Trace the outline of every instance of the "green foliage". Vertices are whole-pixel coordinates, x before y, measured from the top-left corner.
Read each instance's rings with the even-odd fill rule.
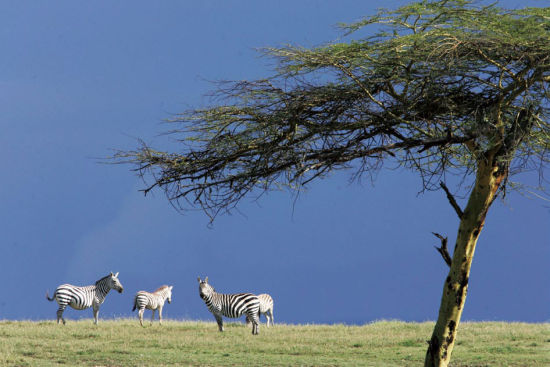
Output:
[[[145,193],[157,186],[163,188],[171,201],[182,206],[198,206],[213,218],[221,210],[230,210],[248,193],[286,187],[297,189],[338,169],[351,169],[354,177],[374,174],[387,162],[416,171],[421,175],[425,189],[438,189],[440,177],[449,173],[470,174],[487,154],[495,154],[506,174],[531,169],[541,170],[550,158],[549,90],[550,74],[550,8],[502,9],[495,5],[479,6],[474,2],[460,0],[417,1],[392,11],[385,10],[352,24],[341,26],[350,40],[309,48],[293,47],[267,48],[263,51],[278,62],[275,74],[262,80],[220,83],[212,107],[187,111],[174,117],[171,133],[182,142],[183,151],[179,153],[158,152],[144,144],[137,151],[119,152],[114,158],[119,162],[132,163],[143,177],[150,173],[154,181]]]
[[[197,366],[240,366],[244,365],[265,366],[414,366],[422,363],[424,356],[426,339],[433,323],[379,322],[363,326],[325,325],[278,325],[269,329],[262,325],[261,334],[256,337],[242,324],[229,323],[225,333],[219,333],[214,322],[188,322],[166,321],[164,325],[141,328],[136,319],[128,320],[105,321],[96,326],[88,321],[69,322],[64,327],[51,322],[0,322],[0,365],[5,366],[152,366],[192,365]],[[550,345],[549,324],[491,323],[464,323],[461,332],[461,340],[455,349],[455,366],[544,366],[550,364],[550,357],[547,352]]]

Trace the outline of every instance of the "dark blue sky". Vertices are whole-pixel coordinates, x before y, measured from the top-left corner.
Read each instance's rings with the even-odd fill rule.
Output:
[[[0,319],[55,319],[56,305],[46,301],[44,295],[63,283],[88,285],[112,271],[119,273],[126,292],[109,294],[99,317],[135,316],[130,312],[135,291],[152,290],[163,284],[174,285],[173,302],[165,308],[165,318],[213,320],[198,295],[197,276],[207,276],[218,291],[271,293],[275,300],[275,321],[291,323],[364,323],[379,319],[435,320],[447,267],[432,246],[439,244],[432,231],[448,235],[452,247],[459,223],[443,192],[419,193],[422,184],[416,175],[403,171],[382,170],[374,182],[351,183],[345,171],[315,184],[295,200],[287,193],[272,193],[255,202],[252,197],[242,203],[240,213],[218,217],[212,229],[202,212],[176,213],[160,191],[146,197],[137,191],[145,185],[126,166],[101,164],[99,158],[111,155],[113,149],[137,148],[136,137],[158,147],[175,146],[160,134],[167,128],[160,121],[180,111],[209,102],[203,95],[213,88],[206,80],[251,79],[269,75],[270,60],[259,57],[254,48],[288,44],[311,46],[339,38],[335,23],[350,22],[375,11],[379,1],[217,1],[112,1],[1,2],[0,7],[0,42],[3,51],[0,60],[0,224],[2,231],[0,266]],[[505,202],[494,202],[476,250],[467,302],[463,316],[464,320],[517,320],[535,322],[550,320],[550,202],[510,191]],[[545,1],[533,0],[519,1],[502,1],[503,6],[545,6]],[[92,318],[92,311],[67,310],[66,318]],[[523,182],[536,186],[537,175],[525,175]],[[385,1],[386,8],[407,2]]]

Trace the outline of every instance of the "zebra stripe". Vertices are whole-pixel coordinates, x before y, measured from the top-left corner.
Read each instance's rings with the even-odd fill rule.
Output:
[[[163,285],[156,290],[152,293],[144,291],[138,291],[134,298],[134,303],[132,311],[138,310],[138,314],[141,326],[143,326],[143,314],[146,309],[152,310],[151,326],[153,323],[155,312],[158,308],[159,314],[159,322],[162,326],[162,310],[164,306],[166,300],[171,304],[172,290],[173,286]]]
[[[214,289],[208,282],[208,276],[202,282],[199,276],[198,280],[199,284],[199,295],[203,299],[209,310],[214,315],[221,333],[224,329],[222,316],[236,318],[246,314],[253,324],[252,332],[253,336],[259,334],[259,312],[260,302],[257,296],[250,293],[232,294],[225,294],[217,293]]]
[[[267,327],[271,326],[269,324],[274,325],[274,320],[273,311],[274,303],[272,297],[268,294],[263,293],[265,294],[260,294],[257,296],[260,302],[259,313],[259,317],[263,314],[265,315],[267,322]],[[250,321],[247,315],[246,321],[249,325]]]
[[[64,325],[66,320],[63,317],[63,312],[68,305],[74,309],[83,310],[93,306],[94,324],[98,324],[98,318],[99,308],[105,299],[110,290],[114,289],[121,293],[123,292],[123,287],[118,278],[118,271],[115,275],[111,272],[110,274],[100,279],[93,285],[81,287],[68,284],[64,284],[59,286],[54,293],[52,298],[49,297],[48,292],[46,292],[46,298],[50,301],[56,300],[59,306],[57,313],[57,324],[61,319]]]

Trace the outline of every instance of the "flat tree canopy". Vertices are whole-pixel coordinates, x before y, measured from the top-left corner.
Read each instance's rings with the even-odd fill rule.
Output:
[[[510,175],[529,170],[537,170],[544,186],[543,171],[550,158],[549,90],[550,78],[550,8],[502,9],[495,5],[482,6],[466,0],[417,1],[394,11],[383,11],[342,27],[351,41],[306,48],[290,46],[264,49],[265,54],[277,60],[277,67],[272,76],[261,80],[220,83],[213,107],[190,110],[174,117],[171,133],[181,142],[181,152],[162,152],[143,144],[137,150],[118,152],[116,161],[134,164],[136,170],[150,182],[144,193],[156,187],[162,188],[169,199],[181,209],[200,207],[213,219],[221,212],[231,210],[247,195],[283,187],[297,189],[336,170],[347,169],[355,177],[374,174],[387,164],[416,171],[422,179],[424,189],[443,188],[461,221],[452,258],[444,248],[451,271],[445,282],[439,318],[428,349],[425,365],[448,365],[465,299],[473,253],[489,207],[496,197],[508,187]],[[448,173],[464,175],[472,181],[468,204],[463,211],[442,181]],[[359,37],[367,29],[369,36]]]

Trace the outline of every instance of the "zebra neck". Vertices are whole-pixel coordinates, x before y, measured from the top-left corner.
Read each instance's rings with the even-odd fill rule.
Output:
[[[204,300],[206,304],[209,308],[213,307],[217,304],[215,303],[219,303],[219,299],[220,295],[219,293],[214,292],[208,296],[205,297]]]
[[[216,294],[215,292],[211,294],[204,297],[203,299],[207,304],[212,303],[213,298],[217,295]]]
[[[106,298],[105,297],[109,292],[111,289],[108,285],[108,283],[106,282],[101,282],[96,285],[96,294],[102,298]]]
[[[167,290],[163,290],[158,292],[153,293],[154,296],[159,298],[160,300],[165,301],[168,295],[168,291]]]

